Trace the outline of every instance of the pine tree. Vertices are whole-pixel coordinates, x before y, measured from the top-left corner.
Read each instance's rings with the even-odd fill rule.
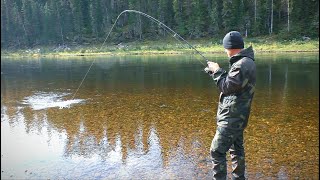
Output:
[[[80,4],[82,17],[81,22],[82,20],[82,31],[84,35],[89,36],[91,35],[92,30],[91,25],[91,21],[89,8],[90,8],[89,0],[83,0],[79,1],[81,2]]]
[[[74,26],[73,15],[70,1],[60,0],[57,3],[57,5],[59,9],[60,17],[61,17],[60,19],[62,26],[64,36],[64,40],[68,42],[72,41],[73,37],[74,30]]]
[[[25,41],[28,47],[32,45],[32,26],[31,28],[32,24],[31,25],[32,10],[30,4],[28,0],[22,0],[22,6],[21,10],[22,16],[22,23],[25,33]]]
[[[72,9],[73,18],[74,30],[74,36],[73,41],[81,42],[82,32],[83,21],[82,20],[82,14],[80,1],[76,0],[71,0],[71,5],[70,5]]]
[[[174,17],[176,25],[177,29],[176,27],[178,33],[183,36],[187,33],[184,21],[185,17],[184,19],[183,8],[183,4],[182,0],[173,0],[173,3],[174,15],[175,13]]]
[[[5,46],[4,45],[9,43],[8,41],[9,39],[8,34],[10,33],[7,33],[9,29],[7,28],[9,27],[8,24],[8,14],[7,16],[8,9],[8,5],[6,1],[7,0],[1,0],[1,47]]]
[[[56,21],[54,13],[54,8],[52,2],[53,1],[47,1],[45,5],[44,6],[44,11],[43,22],[44,22],[42,39],[43,43],[49,44],[55,41],[56,36],[55,25],[53,22],[57,22]]]
[[[202,37],[207,35],[208,26],[209,18],[209,13],[204,0],[199,0],[201,1],[196,1],[196,3],[193,3],[193,4],[195,11],[193,14],[194,18],[194,37],[197,38]]]
[[[212,3],[212,10],[210,14],[211,16],[211,22],[213,34],[221,34],[223,29],[224,29],[222,22],[222,13],[223,5],[222,7],[223,1],[221,0],[213,0]]]
[[[25,45],[26,39],[26,31],[25,26],[24,26],[22,17],[21,8],[22,5],[15,2],[14,2],[12,6],[12,8],[10,12],[9,10],[8,16],[13,18],[12,24],[8,22],[9,28],[7,28],[11,31],[7,31],[13,36],[10,36],[15,43],[13,44],[17,44],[19,48]],[[12,13],[12,15],[9,14]]]
[[[142,11],[156,18],[173,29],[181,35],[187,38],[211,37],[213,35],[218,37],[230,30],[237,30],[246,35],[255,36],[280,34],[283,38],[288,37],[300,38],[303,36],[319,37],[319,0],[281,0],[277,1],[271,0],[162,0],[48,0],[1,0],[1,47],[8,47],[13,45],[17,47],[21,47],[26,46],[31,47],[37,44],[57,44],[68,43],[74,41],[82,44],[85,40],[90,42],[95,38],[99,38],[100,43],[104,38],[104,35],[109,31],[119,13],[126,9],[134,9]],[[126,13],[119,20],[111,36],[112,39],[120,41],[138,39],[150,39],[155,40],[159,37],[166,35],[165,30],[159,25],[140,15]]]
[[[90,13],[92,33],[93,37],[97,38],[98,37],[101,35],[102,27],[103,18],[102,15],[101,0],[92,0],[90,6]]]

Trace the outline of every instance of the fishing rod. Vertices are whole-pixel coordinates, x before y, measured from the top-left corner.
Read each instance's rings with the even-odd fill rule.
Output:
[[[147,14],[140,11],[134,10],[124,10],[119,14],[111,28],[106,37],[99,51],[101,50],[106,41],[109,37],[112,31],[121,15],[127,12],[130,13],[136,13],[144,16],[150,19],[154,22],[155,22],[160,26],[165,28],[174,38],[180,42],[182,41],[183,42],[189,46],[189,48],[193,49],[194,50],[207,62],[209,61],[205,56],[187,41],[183,38],[177,33],[169,27],[157,19]],[[74,98],[84,81],[93,64],[95,60],[96,59],[94,59],[91,64],[81,82],[73,96],[72,99],[74,99]],[[200,63],[206,67],[204,71],[210,74],[212,73],[204,63],[198,59],[197,59]]]

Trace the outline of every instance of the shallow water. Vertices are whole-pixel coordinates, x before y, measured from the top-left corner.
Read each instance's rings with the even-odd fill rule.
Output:
[[[121,57],[96,58],[95,63],[75,98],[78,102],[73,103],[69,108],[59,108],[65,105],[52,104],[70,100],[91,62],[93,58],[47,59],[1,59],[1,178],[6,179],[130,179],[210,179],[212,175],[209,157],[209,148],[216,129],[215,117],[219,92],[210,78],[202,71],[204,67],[192,56],[129,56]],[[247,167],[247,178],[252,179],[318,179],[319,171],[319,111],[319,54],[285,55],[261,55],[257,57],[257,86],[248,127],[245,132],[245,143]],[[209,57],[227,69],[228,65],[224,55]]]

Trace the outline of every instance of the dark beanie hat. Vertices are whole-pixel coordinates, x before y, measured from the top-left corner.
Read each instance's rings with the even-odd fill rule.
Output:
[[[227,33],[223,39],[223,45],[225,49],[242,49],[244,48],[244,44],[241,34],[237,31],[232,31],[228,33]]]

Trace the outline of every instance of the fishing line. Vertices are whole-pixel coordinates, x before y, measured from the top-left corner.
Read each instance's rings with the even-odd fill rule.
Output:
[[[187,41],[169,27],[157,19],[145,13],[135,10],[124,10],[119,14],[111,28],[106,37],[99,51],[101,50],[106,41],[109,37],[113,29],[121,15],[127,12],[132,13],[136,13],[144,16],[150,19],[155,22],[161,27],[161,26],[164,27],[167,32],[173,36],[173,38],[174,38],[180,42],[184,42],[186,44],[192,49],[196,51],[206,62],[208,62],[207,58],[193,46]],[[75,96],[83,83],[93,65],[95,61],[95,59],[94,59],[91,64],[83,78],[77,89],[72,98],[73,100]],[[203,62],[198,59],[197,59],[200,63],[206,67],[206,66]]]

